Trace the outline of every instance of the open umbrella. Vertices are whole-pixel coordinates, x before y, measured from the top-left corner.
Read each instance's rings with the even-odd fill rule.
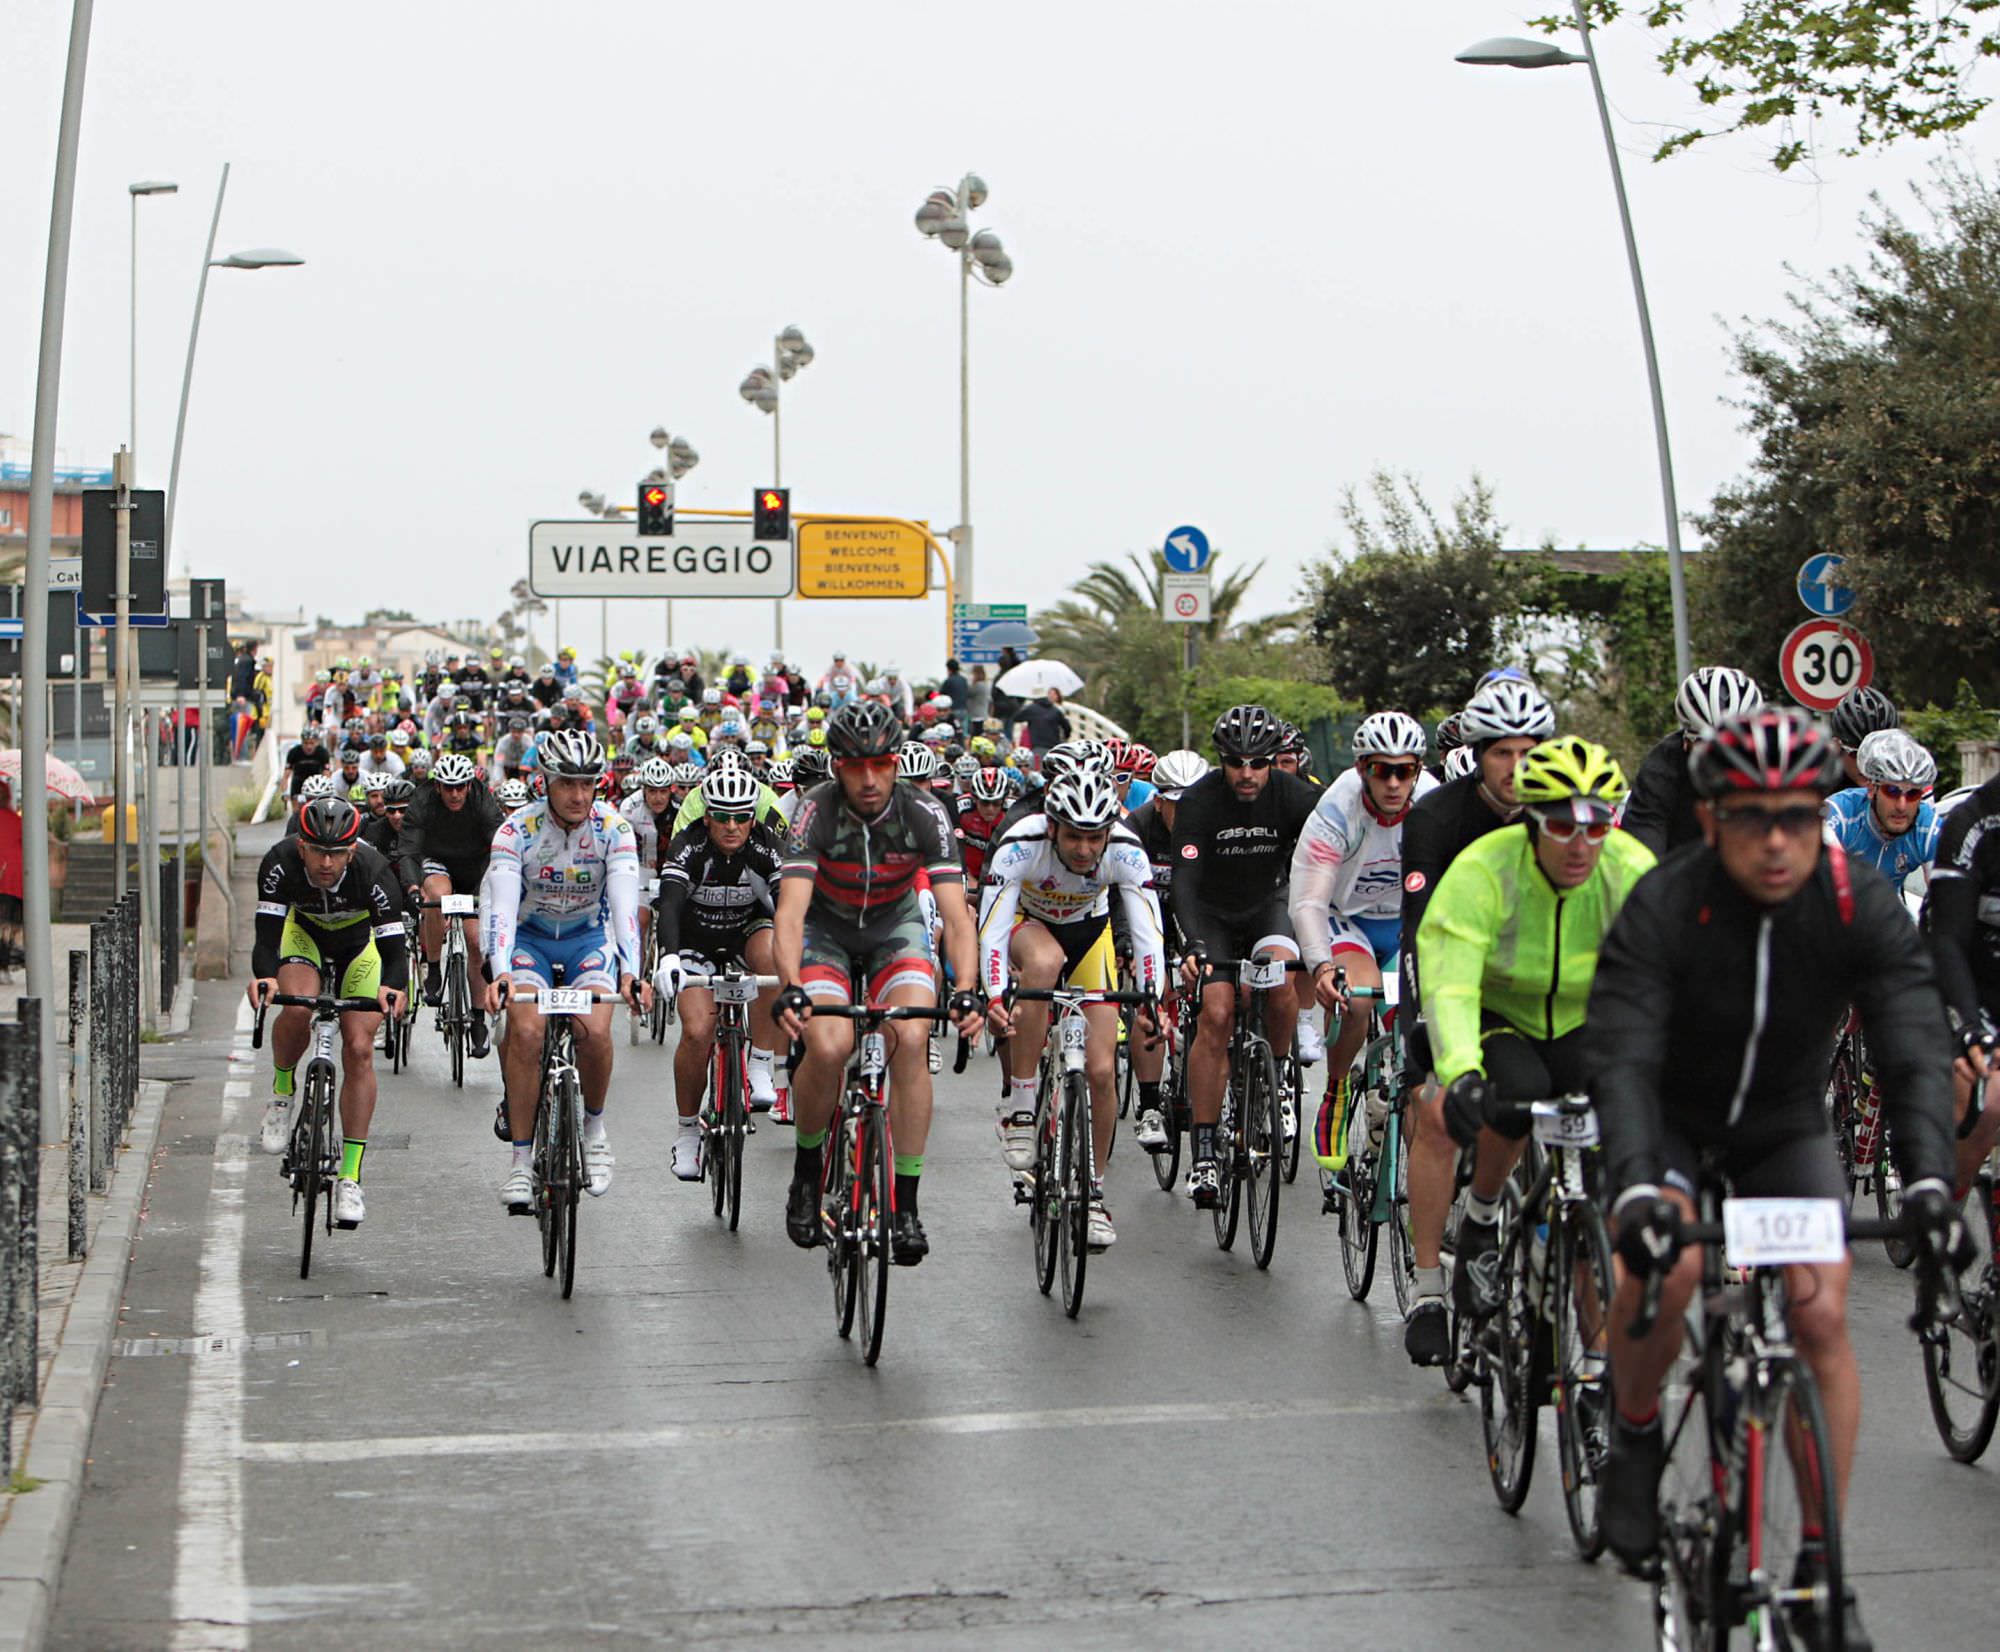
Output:
[[[1007,648],[1031,649],[1039,643],[1039,635],[1033,627],[1022,621],[1004,621],[985,625],[977,634],[980,647],[1002,649]]]
[[[1064,662],[1051,658],[1038,658],[1026,661],[1010,669],[997,680],[996,686],[1005,693],[1025,698],[1043,695],[1052,687],[1067,697],[1083,687],[1083,680]]]
[[[95,796],[91,783],[74,768],[52,755],[46,757],[46,788],[50,794],[72,800],[89,801]],[[0,751],[0,779],[18,793],[21,774],[22,752],[17,748]]]

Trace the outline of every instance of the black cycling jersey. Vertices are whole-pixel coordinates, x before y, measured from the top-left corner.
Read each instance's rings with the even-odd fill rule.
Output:
[[[662,857],[659,892],[655,905],[658,941],[661,952],[678,951],[684,946],[712,955],[717,941],[738,942],[754,920],[771,917],[783,848],[778,835],[762,822],[754,823],[742,849],[727,855],[715,844],[704,821],[696,821],[673,838]],[[682,937],[682,913],[686,910],[688,936]]]
[[[1477,771],[1442,784],[1416,801],[1407,812],[1402,829],[1401,856],[1403,887],[1400,921],[1400,964],[1403,1001],[1415,1003],[1416,929],[1444,871],[1467,845],[1509,821],[1486,802]]]
[[[1273,768],[1257,798],[1245,804],[1232,791],[1225,770],[1218,767],[1186,789],[1178,803],[1172,839],[1172,906],[1183,933],[1193,938],[1202,934],[1201,907],[1224,913],[1249,914],[1285,897],[1296,838],[1318,803],[1320,791],[1295,776]]]
[[[425,860],[451,866],[483,868],[490,856],[493,836],[506,816],[486,786],[476,780],[468,789],[463,807],[453,812],[443,803],[433,782],[427,781],[418,786],[415,797],[405,817],[399,848],[399,872],[408,888],[422,885]]]
[[[1930,956],[1895,891],[1881,873],[1830,845],[1800,893],[1776,908],[1755,903],[1726,875],[1714,850],[1701,843],[1678,850],[1637,883],[1609,932],[1599,956],[1587,1009],[1587,1058],[1613,1192],[1662,1180],[1676,1136],[1699,1149],[1725,1146],[1733,1159],[1755,1158],[1789,1141],[1826,1132],[1823,1091],[1841,1004],[1860,1008],[1904,1184],[1954,1175],[1950,1042]]]
[[[313,885],[304,867],[302,847],[296,837],[280,841],[264,854],[258,874],[252,964],[252,977],[264,980],[276,976],[286,922],[292,916],[322,935],[339,937],[342,931],[353,930],[359,939],[371,932],[381,958],[381,985],[400,990],[406,986],[407,974],[401,894],[388,861],[367,843],[357,844],[340,882],[328,891]]]
[[[393,871],[399,861],[401,830],[399,824],[386,815],[372,816],[364,814],[360,837],[385,858]]]
[[[285,766],[289,773],[288,795],[296,798],[300,788],[306,779],[326,771],[332,760],[332,755],[324,743],[318,743],[313,751],[307,752],[302,743],[295,743],[286,753]]]
[[[1981,1009],[2000,1013],[2000,829],[2000,777],[1982,784],[1946,815],[1940,827],[1929,895],[1928,927],[1940,985],[1946,1001],[1965,1027],[1978,1027]]]
[[[892,909],[914,907],[917,873],[926,872],[932,885],[961,885],[963,875],[951,821],[933,795],[903,782],[894,785],[881,815],[865,821],[850,808],[837,778],[814,787],[803,796],[787,837],[781,876],[785,878],[810,877],[815,885],[811,911],[861,923],[898,915]]]
[[[1694,810],[1696,798],[1688,772],[1687,747],[1678,730],[1661,739],[1646,755],[1633,779],[1630,795],[1620,821],[1623,830],[1639,839],[1660,858],[1687,843],[1699,841],[1701,834]]]

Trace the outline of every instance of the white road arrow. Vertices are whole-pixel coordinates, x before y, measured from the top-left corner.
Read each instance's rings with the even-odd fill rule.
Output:
[[[1197,554],[1195,541],[1186,535],[1182,534],[1170,538],[1168,542],[1171,547],[1183,553],[1189,560],[1193,560]]]

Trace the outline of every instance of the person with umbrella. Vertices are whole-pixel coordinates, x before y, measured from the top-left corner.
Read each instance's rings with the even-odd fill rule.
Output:
[[[1068,714],[1062,708],[1062,691],[1051,683],[1042,699],[1028,702],[1021,708],[1020,719],[1025,728],[1026,744],[1037,753],[1044,752],[1068,739],[1072,733]]]

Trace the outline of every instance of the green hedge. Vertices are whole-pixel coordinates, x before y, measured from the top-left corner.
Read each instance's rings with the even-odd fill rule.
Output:
[[[1932,705],[1904,710],[1903,725],[1909,734],[1932,753],[1939,765],[1936,793],[1940,796],[1961,784],[1959,740],[1993,741],[2000,732],[2000,712],[1982,707],[1968,682],[1961,679],[1953,705],[1947,709]]]
[[[1362,708],[1327,686],[1307,682],[1261,677],[1228,677],[1196,687],[1190,707],[1197,747],[1207,749],[1207,732],[1217,717],[1231,706],[1249,703],[1261,704],[1279,716],[1304,728],[1321,719],[1335,721],[1359,715]]]

